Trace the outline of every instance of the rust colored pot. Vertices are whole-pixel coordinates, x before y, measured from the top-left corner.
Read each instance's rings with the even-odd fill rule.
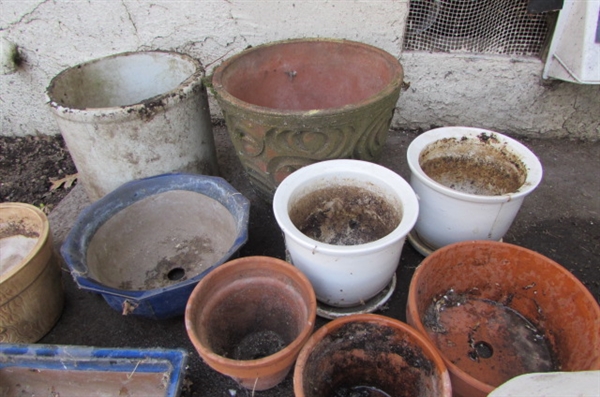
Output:
[[[392,396],[396,397],[423,396],[450,397],[452,393],[448,371],[441,357],[432,344],[414,329],[400,321],[379,315],[367,314],[358,314],[336,319],[320,328],[309,340],[300,353],[295,367],[294,378],[294,391],[296,397],[360,396],[367,395],[377,397]]]
[[[231,377],[247,389],[264,390],[274,387],[285,378],[302,347],[313,331],[316,314],[316,298],[310,282],[298,269],[279,259],[261,256],[255,256],[236,259],[220,266],[199,282],[189,298],[185,314],[185,324],[189,337],[203,360],[214,370]]]
[[[587,288],[564,268],[543,255],[515,245],[489,241],[468,241],[449,245],[438,250],[426,258],[416,270],[411,281],[407,307],[407,321],[426,336],[440,351],[450,372],[455,396],[473,397],[486,396],[495,388],[509,379],[524,373],[556,371],[600,370],[600,308]]]
[[[64,296],[60,266],[53,248],[52,237],[48,220],[45,214],[33,205],[22,203],[0,203],[0,343],[33,343],[42,338],[57,322],[63,310]]]
[[[231,139],[256,192],[270,202],[277,186],[285,177],[298,168],[321,160],[347,158],[377,162],[385,143],[403,79],[403,69],[397,59],[383,50],[363,43],[341,40],[315,38],[275,42],[251,48],[226,60],[215,71],[212,82],[215,94],[224,116]]]

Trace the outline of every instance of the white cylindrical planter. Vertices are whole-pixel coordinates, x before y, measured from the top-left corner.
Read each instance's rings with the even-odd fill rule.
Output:
[[[373,163],[356,160],[329,160],[306,166],[292,173],[279,185],[274,196],[273,206],[275,217],[285,236],[285,242],[291,262],[309,278],[320,302],[335,307],[351,307],[360,305],[380,292],[389,284],[398,266],[405,238],[416,222],[419,206],[415,195],[409,184],[397,174],[386,168]],[[375,214],[375,218],[388,219],[395,218],[397,222],[388,234],[374,241],[352,245],[337,245],[323,242],[304,234],[292,219],[313,195],[327,196],[326,189],[333,189],[334,196],[325,206],[315,200],[314,205],[324,207],[321,216],[337,216],[339,208],[349,209],[355,204],[354,200],[368,212],[375,212],[370,204],[379,200],[387,204],[386,212]],[[360,228],[369,221],[358,216],[348,222],[349,228]],[[358,195],[341,193],[345,189],[357,189]],[[365,191],[376,199],[366,198]]]
[[[411,174],[411,185],[419,198],[420,214],[410,238],[411,243],[425,255],[438,248],[456,242],[470,240],[490,240],[497,241],[503,238],[517,214],[525,197],[537,187],[542,177],[542,167],[537,157],[527,148],[515,140],[496,132],[470,127],[444,127],[428,131],[415,138],[408,147],[407,156]]]
[[[187,55],[172,52],[152,51],[123,53],[91,61],[65,70],[53,78],[47,90],[50,106],[79,173],[78,181],[82,183],[90,200],[95,201],[128,181],[170,172],[181,172],[212,175],[217,173],[216,154],[206,90],[202,82],[204,70],[198,61]]]

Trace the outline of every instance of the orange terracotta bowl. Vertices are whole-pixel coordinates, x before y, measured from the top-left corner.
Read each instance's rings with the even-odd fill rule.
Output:
[[[450,397],[452,393],[448,371],[436,349],[430,342],[410,326],[397,320],[383,316],[371,314],[357,314],[336,319],[320,328],[308,341],[298,357],[294,372],[294,391],[296,397],[365,396],[392,396],[396,397],[427,396]]]
[[[213,369],[232,378],[246,388],[252,390],[264,390],[274,387],[284,379],[313,330],[316,316],[316,296],[308,279],[297,269],[288,263],[275,258],[259,256],[236,259],[219,266],[200,281],[189,298],[185,313],[185,324],[188,335],[203,360]]]
[[[543,255],[515,245],[489,241],[469,241],[452,244],[438,250],[426,258],[416,270],[411,281],[407,307],[407,321],[429,339],[439,350],[450,372],[454,396],[484,397],[505,381],[524,373],[556,371],[600,370],[600,307],[585,286],[563,267]]]

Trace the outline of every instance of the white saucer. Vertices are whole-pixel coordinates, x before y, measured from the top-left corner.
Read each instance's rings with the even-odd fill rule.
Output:
[[[396,285],[396,274],[394,273],[391,281],[381,292],[361,305],[350,307],[336,307],[325,304],[321,302],[317,301],[317,315],[322,318],[333,319],[354,314],[364,314],[373,312],[380,308],[387,302],[394,292]]]

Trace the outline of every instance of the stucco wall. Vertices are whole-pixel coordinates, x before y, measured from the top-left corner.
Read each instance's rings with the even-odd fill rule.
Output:
[[[380,47],[401,59],[410,86],[400,97],[393,126],[428,129],[433,125],[469,125],[489,128],[516,135],[557,137],[564,136],[594,140],[600,139],[600,86],[580,86],[569,83],[541,81],[542,62],[538,60],[517,60],[504,57],[479,57],[421,53],[402,53],[404,22],[408,12],[408,1],[387,0],[253,1],[236,0],[192,1],[162,0],[153,1],[109,0],[69,1],[28,1],[0,0],[0,35],[19,46],[24,62],[15,73],[0,76],[1,135],[56,134],[58,130],[46,105],[45,89],[52,78],[62,70],[85,61],[121,52],[150,49],[176,50],[197,57],[209,72],[224,59],[251,45],[295,37],[330,37],[356,40]],[[218,118],[219,110],[215,101],[211,101],[211,110]]]
[[[544,64],[541,60],[532,58],[482,57],[478,56],[419,53],[403,53],[400,62],[405,66],[405,82],[410,84],[409,88],[401,94],[394,123],[403,127],[428,129],[432,126],[459,125],[486,128],[512,135],[547,138],[564,137],[594,141],[600,139],[600,85],[582,85],[556,80],[543,80],[541,76]]]

